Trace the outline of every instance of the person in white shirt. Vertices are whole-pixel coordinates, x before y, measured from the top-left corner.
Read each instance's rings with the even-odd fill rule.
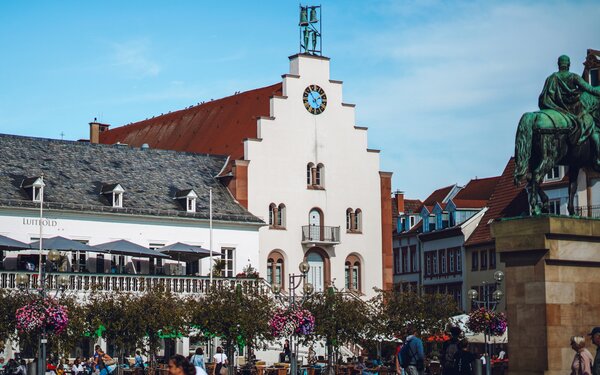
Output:
[[[227,355],[224,354],[222,347],[218,346],[216,350],[216,352],[213,357],[214,359],[215,365],[215,370],[214,375],[219,375],[221,374],[221,370],[223,367],[228,365],[228,362]]]
[[[505,357],[506,356],[506,352],[505,351],[501,349],[498,355],[498,359],[503,360]]]
[[[84,373],[84,369],[83,366],[78,358],[74,360],[74,362],[71,369],[71,373],[74,375],[80,375]]]

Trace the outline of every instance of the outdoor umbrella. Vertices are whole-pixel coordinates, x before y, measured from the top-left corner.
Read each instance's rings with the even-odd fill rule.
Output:
[[[205,249],[199,246],[195,246],[179,242],[173,244],[165,246],[159,249],[161,253],[170,255],[172,258],[183,261],[188,262],[198,261],[199,260],[210,256],[211,254],[210,250]],[[221,253],[216,251],[212,251],[212,256],[221,256]]]
[[[96,245],[92,246],[99,251],[107,252],[111,254],[124,255],[137,257],[158,258],[170,258],[169,256],[160,252],[142,246],[126,240],[118,240],[114,241]]]
[[[0,250],[17,250],[30,249],[30,245],[13,239],[2,235],[0,235]]]
[[[63,237],[58,236],[54,237],[46,239],[47,238],[42,239],[42,249],[48,250],[69,251],[82,251],[99,252],[103,251],[98,249],[76,241],[68,239]],[[29,244],[30,249],[39,249],[39,241],[36,241]]]

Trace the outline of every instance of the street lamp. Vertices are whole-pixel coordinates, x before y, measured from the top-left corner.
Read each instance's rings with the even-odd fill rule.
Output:
[[[293,310],[296,305],[296,296],[295,291],[303,282],[303,294],[298,304],[302,305],[306,297],[314,291],[314,286],[306,281],[307,274],[311,266],[305,261],[304,261],[299,264],[300,275],[293,274],[289,274],[288,279],[288,297],[287,301],[288,305],[288,310]],[[295,335],[293,332],[289,338],[290,346],[290,375],[298,375],[297,362],[297,346],[295,342]],[[282,298],[281,291],[281,286],[278,284],[272,284],[272,292],[285,304],[285,300]]]
[[[468,297],[477,308],[485,307],[485,309],[495,311],[498,305],[504,296],[504,292],[498,287],[500,287],[505,276],[503,271],[498,270],[494,274],[494,283],[482,282],[482,296],[474,289],[470,289],[467,293]],[[491,375],[490,339],[491,334],[488,326],[484,333],[485,342],[486,364],[486,375]],[[494,292],[490,293],[490,285],[494,285]]]
[[[46,299],[48,292],[47,284],[50,278],[49,273],[46,273],[46,266],[44,262],[40,266],[40,277],[37,288],[29,289],[30,280],[29,275],[22,273],[18,274],[16,278],[16,282],[20,290],[25,292],[31,300],[39,299]],[[38,363],[37,374],[43,374],[46,372],[46,351],[47,337],[46,328],[44,327],[41,333],[39,342]],[[65,290],[70,282],[70,278],[65,275],[60,275],[57,279],[57,288],[52,298],[56,298],[61,293]],[[60,253],[56,250],[50,250],[48,253],[48,260],[54,265],[60,258]]]

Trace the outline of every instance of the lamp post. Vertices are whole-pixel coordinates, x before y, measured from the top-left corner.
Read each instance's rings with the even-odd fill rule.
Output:
[[[40,272],[41,278],[38,279],[38,286],[30,290],[29,286],[30,282],[29,275],[23,273],[17,274],[16,281],[19,289],[27,293],[31,300],[40,299],[44,299],[47,297],[48,293],[47,283],[50,275],[46,271],[45,263],[40,263]],[[41,331],[39,340],[37,372],[39,374],[45,374],[46,370],[46,354],[47,334],[45,326]],[[56,298],[59,294],[65,290],[69,283],[69,277],[65,275],[60,275],[57,280],[58,288],[52,298]],[[60,258],[60,253],[56,250],[50,250],[48,253],[48,260],[54,265]]]
[[[289,274],[288,279],[288,310],[294,310],[296,306],[296,289],[304,282],[302,297],[298,303],[300,306],[304,302],[305,298],[314,291],[314,286],[306,281],[307,274],[310,268],[309,264],[305,260],[299,264],[300,274]],[[297,360],[297,346],[295,342],[295,333],[292,333],[289,339],[290,345],[290,375],[298,375]],[[273,284],[272,289],[273,293],[284,302],[285,302],[281,297],[281,286],[278,284]]]
[[[501,285],[505,275],[502,271],[499,270],[494,273],[494,283],[482,282],[482,297],[475,289],[471,289],[467,292],[468,297],[477,308],[485,307],[485,309],[494,311],[504,296],[504,292],[499,288]],[[491,333],[489,327],[486,327],[484,334],[485,343],[486,365],[486,375],[491,375],[490,339]],[[494,285],[494,291],[490,293],[490,285]]]

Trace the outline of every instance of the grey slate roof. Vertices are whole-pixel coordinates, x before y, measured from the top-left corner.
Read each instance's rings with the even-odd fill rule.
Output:
[[[136,215],[177,216],[209,219],[209,187],[213,188],[213,219],[217,221],[228,221],[260,224],[264,223],[237,203],[226,188],[215,178],[228,160],[225,156],[208,155],[151,149],[144,150],[121,145],[103,145],[0,134],[0,206],[39,207],[21,186],[23,180],[44,175],[44,207],[65,210],[107,212]],[[187,213],[174,198],[177,192],[193,188],[198,195],[196,213]],[[120,184],[125,190],[123,197],[123,208],[113,208],[105,195],[101,194],[102,187],[111,184]]]

